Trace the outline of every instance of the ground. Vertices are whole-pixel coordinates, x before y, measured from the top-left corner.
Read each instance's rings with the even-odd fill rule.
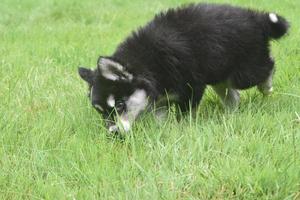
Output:
[[[99,115],[91,107],[90,103],[86,97],[87,87],[77,74],[78,65],[94,66],[99,55],[109,55],[130,32],[149,20],[159,11],[189,2],[184,0],[153,0],[149,1],[131,0],[90,0],[86,1],[48,0],[2,0],[0,6],[0,199],[300,199],[300,29],[299,13],[300,1],[292,0],[275,1],[271,0],[223,0],[216,1],[280,13],[290,21],[292,27],[288,36],[277,42],[272,42],[272,51],[276,61],[276,71],[273,96],[263,97],[255,88],[242,93],[240,109],[235,112],[226,112],[215,94],[209,88],[195,116],[188,115],[178,122],[172,113],[166,121],[155,121],[151,114],[142,118],[135,126],[129,136],[124,141],[107,137],[107,132]]]

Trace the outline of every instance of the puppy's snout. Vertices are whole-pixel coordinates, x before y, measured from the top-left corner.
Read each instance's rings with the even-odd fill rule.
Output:
[[[105,122],[107,129],[108,127],[109,132],[118,132],[118,128],[114,121],[108,120],[105,121]]]
[[[126,132],[130,131],[131,127],[131,125],[129,121],[121,118],[117,123],[113,121],[107,120],[106,122],[106,126],[107,126],[109,131],[112,132]]]
[[[116,133],[114,132],[119,132],[119,127],[118,129],[117,125],[111,125],[113,126],[109,126],[108,130],[110,131],[108,132]]]

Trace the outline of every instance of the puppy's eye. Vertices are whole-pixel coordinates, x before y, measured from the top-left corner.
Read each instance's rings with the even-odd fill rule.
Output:
[[[120,111],[124,110],[125,106],[125,105],[124,101],[117,101],[116,106],[115,106],[118,112],[119,111]]]

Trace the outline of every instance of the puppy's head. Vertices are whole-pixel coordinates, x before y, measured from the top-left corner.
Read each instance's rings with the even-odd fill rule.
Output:
[[[142,110],[144,110],[147,104],[147,96],[145,90],[138,88],[136,83],[132,74],[126,70],[124,66],[110,58],[100,57],[98,61],[96,69],[93,70],[81,67],[79,67],[78,71],[81,78],[87,82],[89,86],[89,97],[92,105],[98,112],[102,114],[104,118],[108,120],[108,126],[110,131],[117,131],[117,126],[111,121],[114,121],[116,116],[120,116],[120,121],[125,131],[129,131],[132,122]]]

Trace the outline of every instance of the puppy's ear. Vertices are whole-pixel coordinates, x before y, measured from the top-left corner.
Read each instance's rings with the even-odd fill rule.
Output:
[[[109,58],[105,58],[101,57],[98,61],[98,68],[104,78],[114,81],[124,81],[131,82],[133,78],[133,75],[127,71],[126,70],[124,66],[123,66],[119,63]]]
[[[90,69],[85,68],[83,67],[79,67],[78,70],[78,72],[81,78],[87,82],[87,83],[92,84],[93,76],[93,71]]]

